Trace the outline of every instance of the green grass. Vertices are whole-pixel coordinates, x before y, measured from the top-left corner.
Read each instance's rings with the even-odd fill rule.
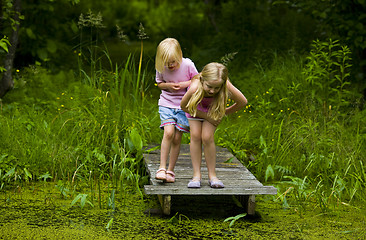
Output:
[[[62,71],[55,75],[40,66],[32,66],[21,70],[15,77],[15,88],[2,99],[0,119],[0,190],[4,191],[29,182],[46,180],[67,182],[69,190],[82,181],[91,192],[96,193],[100,190],[100,181],[110,181],[110,199],[112,206],[116,197],[126,195],[125,186],[132,186],[142,198],[140,187],[148,182],[141,154],[148,143],[160,143],[162,135],[157,107],[159,91],[154,85],[154,73],[149,66],[140,66],[131,54],[122,64],[111,63],[112,69],[105,70],[99,62],[102,58],[91,60],[94,70]],[[312,206],[326,213],[341,204],[365,203],[366,172],[365,161],[365,111],[359,110],[357,94],[352,98],[341,89],[333,81],[331,87],[336,96],[344,100],[339,106],[329,105],[330,95],[322,96],[320,89],[316,98],[310,93],[318,86],[307,80],[310,73],[304,74],[310,63],[302,57],[273,55],[273,63],[265,68],[259,63],[240,72],[230,72],[233,83],[240,88],[250,101],[247,108],[224,119],[216,132],[216,143],[228,148],[262,181],[276,186],[279,190],[276,198],[283,206],[295,209],[302,217]],[[93,194],[87,196],[82,191],[74,204],[91,202],[95,208],[105,208]],[[100,50],[108,60],[108,50]],[[189,142],[189,136],[185,134],[184,142]],[[347,82],[347,78],[343,78],[342,83]]]
[[[327,74],[325,79],[320,79],[320,74],[322,66],[318,66],[317,72],[312,73],[308,70],[315,60],[305,60],[289,56],[279,56],[275,54],[273,63],[265,69],[258,63],[255,68],[243,72],[232,78],[243,91],[248,98],[249,104],[246,109],[227,119],[220,125],[216,135],[217,142],[231,149],[236,156],[262,181],[270,180],[272,184],[277,186],[281,195],[290,189],[287,196],[292,198],[297,205],[304,202],[327,211],[335,205],[342,203],[350,203],[354,200],[364,202],[365,198],[364,190],[366,186],[365,163],[365,111],[360,111],[360,96],[350,94],[352,86],[342,90],[345,82],[349,82],[344,72],[340,73],[343,82],[336,82],[338,72],[330,67],[338,66],[336,62],[328,59],[329,63],[323,65],[326,70],[333,73],[333,80]],[[333,98],[328,94],[323,95],[323,84],[314,84],[308,80],[309,74],[314,74],[319,82],[324,81],[330,81],[328,86],[331,90]]]
[[[80,191],[84,194],[90,194],[87,188],[83,188],[83,182],[78,183],[76,189],[70,189],[68,197],[64,197],[54,183],[45,183],[40,182],[17,188],[16,191],[0,192],[0,223],[0,235],[5,239],[83,239],[87,238],[96,239],[237,239],[363,239],[365,235],[365,210],[343,205],[338,206],[335,210],[329,213],[322,213],[318,210],[307,211],[300,217],[298,213],[289,208],[284,208],[270,197],[258,197],[256,209],[258,214],[254,217],[240,217],[242,213],[235,205],[230,196],[222,197],[197,196],[193,198],[181,196],[173,200],[172,216],[163,216],[147,212],[158,207],[156,196],[147,197],[143,200],[130,188],[124,189],[127,193],[122,200],[116,195],[115,209],[107,208],[110,197],[110,185],[107,181],[101,184],[101,203],[105,208],[91,207],[88,203],[82,208],[79,203],[71,205],[73,199]],[[231,216],[237,216],[236,221],[230,226],[231,222],[224,220]],[[89,195],[86,200],[92,200]],[[95,199],[94,205],[98,203]]]

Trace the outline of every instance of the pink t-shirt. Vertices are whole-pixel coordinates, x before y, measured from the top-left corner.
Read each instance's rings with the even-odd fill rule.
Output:
[[[183,58],[181,63],[179,69],[172,71],[167,69],[162,73],[156,72],[156,81],[158,84],[164,82],[168,83],[172,82],[176,83],[188,81],[194,76],[198,74],[198,72],[194,64],[191,60],[187,58]],[[182,98],[188,89],[182,89],[175,92],[171,92],[164,90],[162,90],[158,104],[160,106],[178,109],[180,109],[180,105]]]
[[[204,97],[198,105],[197,108],[197,110],[199,110],[203,112],[208,112],[210,106],[214,99],[213,97]],[[189,113],[186,113],[186,117],[189,118],[199,119],[201,118],[191,116]]]

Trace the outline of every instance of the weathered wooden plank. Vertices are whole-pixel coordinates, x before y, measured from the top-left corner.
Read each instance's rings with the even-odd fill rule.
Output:
[[[244,180],[249,179],[256,179],[255,176],[250,173],[240,172],[236,171],[228,172],[217,170],[216,172],[218,177],[221,179],[221,178],[234,179],[240,179]],[[176,179],[191,179],[192,177],[192,170],[189,170],[189,172],[185,171],[186,172],[181,172],[175,171],[176,177]],[[201,171],[202,175],[202,179],[206,179],[208,174],[206,169],[206,171],[202,170],[204,171]],[[153,171],[153,174],[151,174],[152,179],[153,178],[155,177],[155,172],[157,171]]]
[[[171,187],[163,186],[165,187],[154,185],[145,185],[144,188],[146,194],[172,195],[268,195],[274,195],[277,193],[277,189],[272,186],[250,187],[239,187],[231,188],[227,187],[220,189],[214,189],[204,185],[197,189],[185,188],[173,185]]]
[[[237,166],[220,164],[216,164],[216,170],[229,171],[236,171],[236,169],[240,169],[240,171],[244,171],[249,172],[249,170],[243,166]],[[192,170],[191,163],[188,165],[183,165],[180,163],[176,163],[179,164],[175,167],[174,171],[179,171],[183,170],[185,171],[188,169]],[[151,171],[155,171],[158,170],[159,166],[159,164],[153,164],[149,163],[151,164],[146,164],[146,165]],[[207,164],[201,164],[201,170],[207,170],[206,165]]]
[[[175,183],[164,183],[160,180],[155,180],[155,174],[159,167],[160,163],[160,150],[156,149],[148,153],[144,154],[145,165],[150,176],[150,181],[151,185],[145,185],[144,188],[146,194],[158,195],[162,208],[164,214],[170,214],[171,196],[188,195],[186,196],[225,195],[233,195],[238,197],[247,210],[248,215],[253,215],[255,212],[255,195],[273,194],[277,194],[277,189],[272,186],[263,186],[248,169],[244,166],[225,148],[217,147],[217,155],[216,171],[217,175],[224,184],[226,188],[218,189],[210,188],[208,184],[207,170],[203,155],[201,167],[202,178],[201,183],[201,188],[196,189],[188,188],[187,185],[193,174],[192,165],[189,152],[189,145],[183,143],[177,162],[175,169],[176,179]],[[149,148],[155,147],[151,145]]]
[[[229,187],[233,188],[242,186],[249,187],[247,186],[254,187],[260,187],[264,185],[255,179],[244,179],[246,180],[238,179],[233,179],[229,181],[226,178],[223,182],[225,186],[225,187]],[[176,183],[163,183],[162,181],[153,179],[151,180],[151,184],[157,186],[169,188],[169,187],[174,186],[178,187],[187,188],[187,185],[191,178],[188,178],[184,179],[176,179]],[[208,179],[204,179],[200,182],[202,186],[207,185],[208,187]]]
[[[217,175],[238,176],[238,177],[242,176],[246,177],[247,176],[254,177],[254,175],[248,170],[244,168],[225,168],[217,167],[216,170]],[[192,176],[193,172],[192,168],[184,168],[176,167],[174,171],[176,175],[176,178],[181,178],[179,177],[185,178],[185,176]],[[153,177],[158,169],[158,167],[150,167],[151,177]],[[207,168],[205,167],[201,167],[202,178],[203,177],[205,177],[207,173]]]

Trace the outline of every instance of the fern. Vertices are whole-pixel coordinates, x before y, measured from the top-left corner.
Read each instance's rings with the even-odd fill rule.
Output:
[[[291,166],[284,166],[276,165],[275,167],[274,165],[274,169],[281,174],[281,178],[285,175],[296,175],[296,174],[291,168]]]

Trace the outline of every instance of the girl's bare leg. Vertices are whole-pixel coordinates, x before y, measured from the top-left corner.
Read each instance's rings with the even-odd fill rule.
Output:
[[[173,125],[166,125],[168,126],[164,126],[164,133],[161,145],[160,168],[162,168],[166,169],[167,160],[168,158],[172,143],[174,138],[175,132],[175,126]]]
[[[198,180],[196,179],[201,179],[201,171],[202,151],[202,142],[201,138],[202,132],[202,121],[193,120],[189,120],[190,128],[190,136],[191,140],[190,141],[190,151],[192,163],[193,173],[193,179]]]
[[[171,143],[170,153],[169,162],[168,171],[174,171],[175,166],[180,152],[181,141],[183,133],[184,132],[182,132],[175,128],[175,134],[172,142]]]
[[[202,141],[204,148],[205,159],[208,171],[208,176],[210,180],[214,178],[216,178],[216,168],[215,170],[216,164],[216,148],[214,140],[214,135],[216,128],[216,127],[207,121],[204,121],[202,125]]]

